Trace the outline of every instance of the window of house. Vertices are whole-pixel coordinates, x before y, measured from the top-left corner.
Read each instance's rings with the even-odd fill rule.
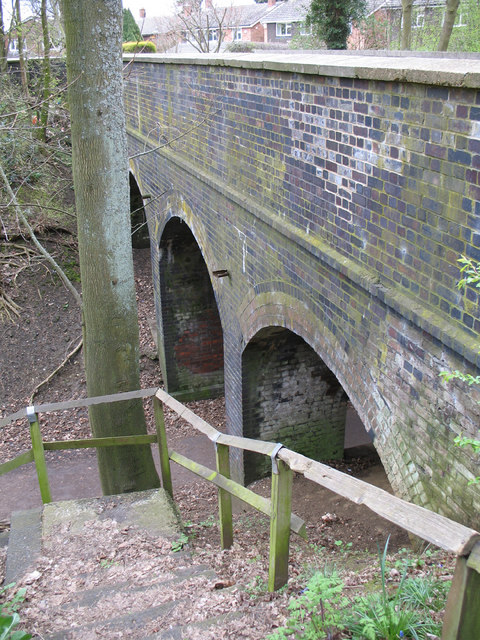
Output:
[[[412,27],[415,28],[423,28],[425,23],[425,14],[421,13],[417,13],[414,20],[412,22]]]
[[[459,11],[458,11],[455,18],[454,27],[463,27],[467,26],[466,18],[466,14]]]
[[[234,30],[234,39],[235,41],[239,41],[242,40],[242,29],[240,28]]]
[[[300,27],[300,35],[305,36],[313,35],[312,34],[312,27],[310,26],[307,27],[305,23],[302,23]]]
[[[18,46],[16,38],[9,41],[9,49],[11,53],[15,53],[18,52]]]
[[[218,41],[218,30],[216,29],[210,29],[208,33],[208,38],[210,42],[214,42]]]
[[[279,37],[291,36],[292,32],[292,23],[277,23],[276,26],[276,35]]]

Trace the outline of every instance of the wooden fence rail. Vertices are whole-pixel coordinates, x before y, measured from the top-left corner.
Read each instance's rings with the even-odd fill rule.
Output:
[[[382,517],[433,544],[457,555],[456,567],[445,613],[442,640],[477,640],[480,636],[480,533],[428,510],[400,499],[378,488],[290,450],[279,444],[228,435],[220,432],[161,389],[153,388],[117,394],[28,407],[0,420],[0,428],[25,416],[29,419],[32,448],[13,459],[0,465],[0,475],[30,462],[35,461],[42,499],[45,504],[51,500],[45,456],[45,450],[58,450],[154,443],[158,444],[163,488],[173,497],[170,461],[177,463],[218,487],[219,517],[222,549],[231,546],[233,537],[231,495],[235,496],[270,517],[269,590],[273,591],[284,585],[288,578],[288,563],[290,530],[306,538],[305,523],[291,512],[291,492],[293,471],[301,473],[308,479],[358,504],[363,504]],[[39,413],[91,406],[97,404],[152,397],[156,428],[156,435],[138,435],[65,441],[43,442],[39,424]],[[216,470],[209,469],[168,448],[163,413],[163,405],[167,406],[213,442],[216,452]],[[229,447],[256,452],[270,457],[272,461],[272,476],[271,499],[261,497],[230,478]]]

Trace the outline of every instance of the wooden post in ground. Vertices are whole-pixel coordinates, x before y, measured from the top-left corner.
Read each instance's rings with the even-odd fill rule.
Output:
[[[461,556],[457,558],[455,571],[445,611],[442,640],[475,640],[480,637],[480,542],[476,542],[469,556]]]
[[[231,494],[220,487],[218,490],[219,516],[222,549],[227,549],[231,547],[233,543],[232,505]],[[217,472],[228,479],[230,478],[229,446],[215,442],[216,454],[216,460]]]
[[[173,500],[173,487],[172,483],[170,465],[167,441],[165,427],[164,415],[162,402],[155,396],[153,396],[153,407],[154,411],[157,436],[157,443],[159,451],[162,482],[162,486]]]
[[[43,443],[37,415],[32,405],[27,408],[27,415],[30,426],[30,434],[34,459],[37,473],[41,497],[44,504],[51,502],[51,495],[45,458]]]
[[[288,465],[272,456],[271,516],[270,525],[270,549],[268,589],[271,593],[286,584],[288,577],[289,544],[290,530],[292,486],[293,473]]]

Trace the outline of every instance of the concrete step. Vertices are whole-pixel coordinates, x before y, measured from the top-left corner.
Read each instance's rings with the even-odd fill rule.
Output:
[[[202,578],[206,580],[215,580],[216,576],[215,572],[205,565],[193,565],[188,567],[184,567],[172,573],[170,578],[149,584],[137,586],[133,586],[131,582],[124,582],[105,585],[86,590],[77,591],[73,600],[67,603],[60,604],[60,608],[65,610],[74,607],[85,607],[94,608],[101,599],[123,593],[135,594],[139,594],[143,592],[147,596],[149,591],[161,589],[163,586],[170,587],[173,585],[180,585],[187,580],[195,578]]]
[[[219,610],[219,616],[201,620],[202,609],[197,605],[201,598],[208,597],[217,576],[207,565],[194,565],[188,550],[173,553],[170,549],[171,542],[176,542],[182,534],[180,519],[168,496],[161,490],[92,499],[73,500],[49,504],[40,509],[12,514],[10,538],[7,555],[8,581],[20,581],[25,574],[35,569],[38,554],[57,562],[59,557],[71,558],[71,554],[58,554],[58,545],[69,539],[83,546],[82,531],[92,533],[97,527],[110,527],[110,523],[101,520],[115,521],[115,527],[146,531],[154,537],[140,538],[147,540],[164,540],[162,554],[155,559],[156,572],[149,574],[136,572],[136,578],[128,579],[128,574],[104,568],[99,581],[97,548],[85,546],[87,562],[82,562],[79,573],[72,573],[71,593],[65,592],[60,596],[58,591],[40,603],[42,612],[48,613],[49,623],[40,637],[51,640],[87,640],[100,638],[127,638],[142,640],[185,640],[196,630],[195,634],[241,615],[234,611]],[[125,566],[130,571],[130,559]]]
[[[173,627],[147,637],[143,640],[184,640],[190,637],[194,630],[206,631],[228,621],[241,618],[243,614],[236,611],[213,617],[197,622],[185,625]]]

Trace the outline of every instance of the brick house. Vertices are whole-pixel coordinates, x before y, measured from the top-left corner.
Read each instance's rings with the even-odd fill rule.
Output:
[[[159,51],[165,51],[179,46],[181,42],[185,42],[188,38],[186,33],[185,20],[187,20],[191,29],[204,31],[207,39],[212,45],[212,51],[219,37],[220,28],[223,36],[223,42],[265,42],[265,27],[260,20],[275,8],[275,0],[269,0],[268,3],[222,7],[214,7],[211,0],[206,0],[205,7],[201,11],[189,10],[188,6],[184,8],[184,21],[180,16],[166,17],[147,17],[144,9],[140,9],[140,18],[137,22],[142,34],[142,38],[153,41]]]
[[[310,0],[288,0],[275,5],[275,0],[273,0],[273,8],[261,21],[265,29],[265,42],[274,43],[289,43],[295,34],[307,35],[304,24],[309,7]]]
[[[228,13],[226,17],[226,30],[224,38],[225,42],[239,41],[254,42],[265,42],[265,28],[261,20],[271,12],[275,5],[275,0],[269,0],[268,4],[265,3],[252,5],[235,6],[229,7]]]

